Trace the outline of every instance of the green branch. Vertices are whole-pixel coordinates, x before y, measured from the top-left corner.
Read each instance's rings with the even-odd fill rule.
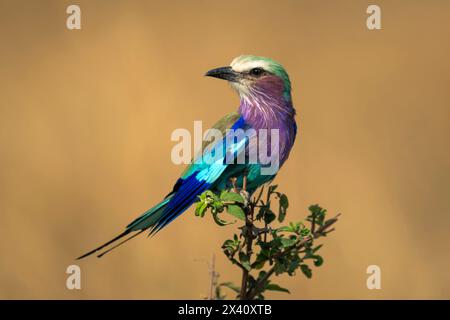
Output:
[[[273,226],[276,222],[283,223],[286,217],[289,205],[288,196],[278,191],[276,185],[269,186],[266,192],[265,200],[263,200],[264,190],[263,187],[253,199],[249,199],[244,186],[240,191],[234,186],[231,190],[216,194],[211,191],[207,191],[201,195],[196,206],[195,215],[203,218],[206,212],[210,211],[215,222],[220,226],[236,223],[237,219],[228,223],[218,215],[225,212],[243,222],[243,226],[239,227],[240,233],[225,241],[222,246],[222,250],[230,262],[238,266],[242,271],[242,278],[240,287],[228,282],[220,284],[216,289],[216,298],[222,299],[224,295],[219,291],[223,286],[236,292],[239,299],[264,299],[265,291],[279,291],[288,293],[290,291],[271,282],[271,276],[276,275],[287,274],[293,277],[298,269],[308,278],[312,277],[311,265],[318,267],[322,265],[324,260],[318,253],[323,244],[315,245],[315,240],[326,236],[334,230],[333,225],[338,221],[339,215],[330,219],[326,219],[327,212],[318,205],[313,205],[308,208],[310,212],[304,222],[291,223],[276,228]],[[273,203],[278,203],[276,214],[272,208]]]

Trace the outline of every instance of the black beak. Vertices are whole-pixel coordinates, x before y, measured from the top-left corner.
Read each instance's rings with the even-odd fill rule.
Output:
[[[231,67],[227,66],[228,67],[224,67],[213,69],[209,71],[204,76],[208,76],[226,80],[234,82],[238,81],[239,73],[233,71]]]

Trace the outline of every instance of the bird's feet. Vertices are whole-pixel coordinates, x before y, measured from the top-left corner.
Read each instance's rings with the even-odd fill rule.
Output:
[[[242,189],[241,189],[239,193],[242,197],[244,200],[244,206],[247,207],[249,205],[250,201],[250,195],[246,190]]]

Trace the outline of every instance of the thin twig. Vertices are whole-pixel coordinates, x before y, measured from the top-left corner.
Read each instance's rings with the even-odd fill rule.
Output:
[[[316,219],[316,215],[314,214],[312,219],[311,226],[311,233],[313,234],[315,233]]]
[[[251,259],[252,250],[253,236],[253,221],[254,207],[248,205],[245,209],[245,227],[246,225],[245,234],[246,250],[246,254],[249,260]],[[249,273],[248,269],[244,269],[243,271],[241,284],[240,299],[243,300],[247,299],[247,288]],[[247,177],[245,174],[243,177],[243,186],[242,190],[246,193],[247,183]]]
[[[210,279],[210,284],[208,300],[215,300],[215,289],[217,285],[217,274],[215,271],[215,254],[213,253],[211,257],[211,261],[209,265]]]

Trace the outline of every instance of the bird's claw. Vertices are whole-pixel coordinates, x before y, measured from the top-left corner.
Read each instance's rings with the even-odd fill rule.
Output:
[[[247,207],[249,205],[250,201],[250,195],[247,191],[242,189],[241,191],[240,189],[240,194],[244,200],[244,206]]]

